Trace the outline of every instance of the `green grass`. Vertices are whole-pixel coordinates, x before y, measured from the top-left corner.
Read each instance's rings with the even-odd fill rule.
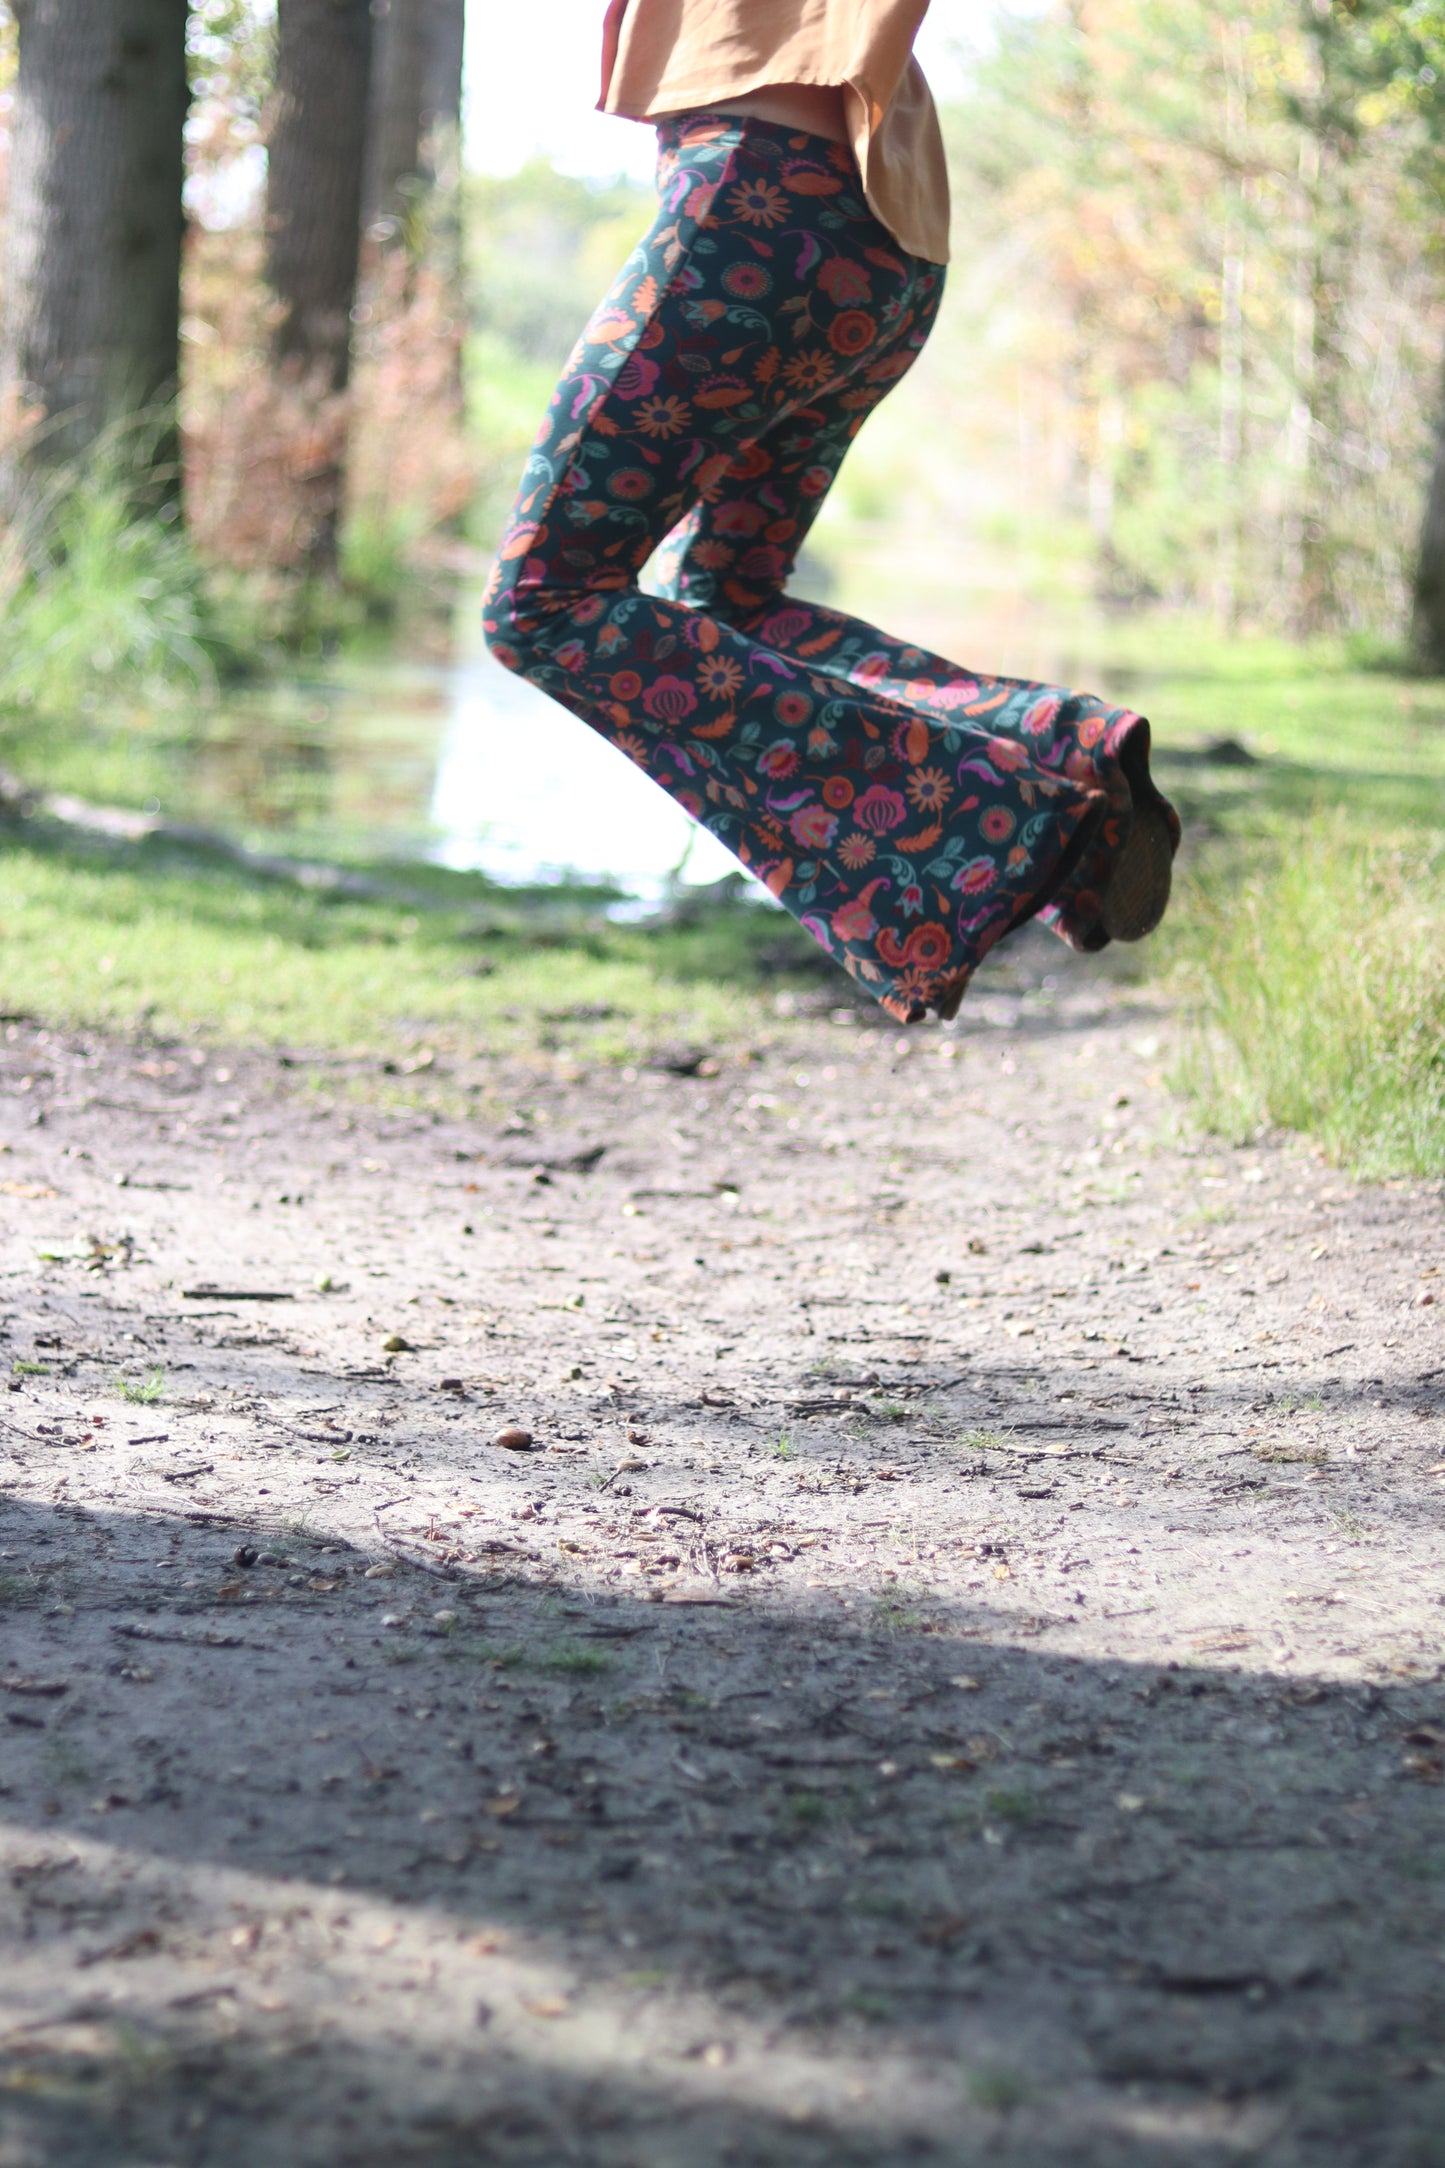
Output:
[[[1440,1175],[1445,1162],[1445,684],[1361,666],[1344,644],[1219,639],[1198,626],[1141,620],[1080,626],[1067,674],[1151,714],[1160,780],[1183,810],[1188,840],[1174,906],[1159,938],[1117,961],[1175,993],[1191,1031],[1176,1078],[1206,1128],[1238,1141],[1277,1128],[1308,1134],[1337,1162],[1372,1177]],[[134,1031],[220,1049],[248,1045],[302,1050],[316,1059],[304,1073],[340,1093],[459,1113],[490,1087],[470,1064],[493,1054],[561,1053],[586,1062],[642,1061],[670,1040],[724,1048],[758,1040],[779,975],[829,972],[818,951],[780,914],[735,906],[687,926],[647,929],[607,921],[608,893],[576,887],[521,892],[420,864],[362,866],[404,893],[373,900],[335,898],[252,877],[216,856],[168,845],[82,838],[52,822],[0,825],[0,1011],[66,1027]],[[59,730],[24,741],[29,778],[133,802],[185,768],[175,707],[80,744]],[[298,738],[296,797],[267,753],[246,818],[275,803],[320,837],[330,814],[305,796],[324,772]],[[873,1420],[903,1419],[909,1410],[882,1397],[865,1407]],[[367,771],[391,758],[385,737],[365,741]],[[1243,744],[1246,763],[1216,757],[1223,738]],[[996,1442],[982,1432],[959,1443],[981,1451]]]
[[[638,1058],[669,1040],[721,1045],[755,1031],[762,1019],[758,994],[776,984],[777,952],[806,971],[819,951],[781,915],[744,905],[722,909],[700,924],[653,929],[610,924],[586,889],[522,894],[427,868],[381,869],[413,891],[394,901],[337,899],[251,876],[227,863],[153,844],[81,843],[51,824],[31,821],[0,827],[0,1010],[64,1026],[147,1032],[213,1046],[282,1046],[364,1060],[394,1060],[400,1075],[391,1095],[435,1104],[437,1083],[473,1054],[532,1048],[568,1049],[602,1061]],[[417,1060],[416,1084],[404,1082],[406,1054]]]
[[[119,1396],[128,1402],[150,1405],[158,1401],[163,1395],[165,1376],[164,1370],[158,1367],[149,1371],[143,1380],[120,1377],[116,1379],[116,1390]]]
[[[1445,1173],[1445,837],[1422,830],[1382,839],[1341,809],[1271,828],[1246,847],[1217,854],[1184,889],[1181,927],[1172,938],[1194,1027],[1179,1075],[1209,1128],[1238,1141],[1271,1127],[1315,1136],[1331,1158],[1368,1177]]]
[[[571,1644],[564,1644],[551,1649],[536,1659],[537,1668],[564,1676],[605,1674],[613,1668],[613,1659],[604,1652]]]

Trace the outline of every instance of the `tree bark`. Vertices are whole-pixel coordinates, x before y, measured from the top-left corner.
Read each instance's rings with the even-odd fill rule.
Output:
[[[1418,666],[1433,675],[1445,675],[1445,384],[1442,384],[1442,402],[1413,582],[1411,643]]]
[[[283,308],[273,340],[276,357],[330,393],[344,390],[349,376],[351,319],[358,267],[362,183],[372,54],[372,19],[369,0],[279,0],[277,15],[276,117],[269,149],[267,200],[268,280]]]
[[[384,238],[393,238],[406,231],[407,215],[419,190],[451,183],[460,129],[465,0],[384,0],[378,16],[364,224],[369,231],[382,224]]]
[[[279,0],[277,12],[276,116],[269,149],[267,197],[267,277],[281,307],[272,344],[278,376],[299,393],[304,433],[307,407],[313,411],[312,450],[303,464],[309,530],[303,554],[311,571],[334,571],[344,482],[345,414],[340,400],[350,375],[352,313],[356,296],[373,37],[370,0]]]
[[[179,289],[182,237],[183,133],[188,103],[186,48],[187,0],[13,0],[19,35],[0,331],[0,381],[52,418],[35,449],[46,459],[79,456],[116,420],[157,408],[172,409],[128,456],[163,494],[178,502],[179,472],[173,405],[179,375]]]

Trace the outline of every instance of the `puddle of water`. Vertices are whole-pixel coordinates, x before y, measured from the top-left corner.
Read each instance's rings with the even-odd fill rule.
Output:
[[[529,882],[567,872],[610,879],[629,894],[653,902],[672,876],[700,884],[740,870],[736,859],[628,760],[577,718],[499,666],[484,650],[453,667],[449,675],[449,711],[438,749],[430,809],[434,858],[454,869],[479,869],[509,882]]]
[[[449,665],[341,664],[334,675],[229,702],[192,753],[189,795],[196,813],[301,850],[429,859],[455,870],[477,870],[510,885],[572,878],[614,886],[643,906],[657,901],[674,879],[697,885],[740,871],[737,861],[639,770],[578,719],[503,669],[480,646]]]

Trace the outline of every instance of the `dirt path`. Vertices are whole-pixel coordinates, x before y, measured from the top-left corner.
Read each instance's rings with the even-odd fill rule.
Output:
[[[700,2168],[745,2163],[1329,2164],[1421,2168],[1445,2161],[1445,1422],[1439,1194],[1353,1187],[1291,1143],[1227,1152],[1189,1141],[1162,1082],[1172,1026],[1141,999],[1041,948],[986,981],[959,1031],[906,1033],[796,1015],[690,1075],[475,1068],[475,1123],[349,1111],[342,1071],[67,1040],[12,1022],[3,1040],[0,1453],[0,2162],[7,2168],[289,2168],[413,2162]],[[525,1453],[491,1443],[506,1422],[535,1434]]]

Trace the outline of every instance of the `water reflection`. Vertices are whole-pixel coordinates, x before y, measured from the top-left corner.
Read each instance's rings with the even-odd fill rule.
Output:
[[[692,821],[666,794],[587,726],[497,664],[483,649],[449,671],[448,715],[438,752],[430,809],[435,858],[455,869],[479,869],[510,882],[530,881],[566,872],[609,878],[629,893],[651,901],[672,876],[703,883],[739,869],[731,853]]]
[[[480,645],[450,665],[346,663],[329,677],[228,704],[207,730],[192,759],[192,809],[205,817],[310,851],[427,858],[456,870],[478,870],[509,884],[572,877],[611,883],[642,902],[653,902],[673,878],[701,884],[738,870],[736,860],[645,776],[576,718],[499,667]]]

